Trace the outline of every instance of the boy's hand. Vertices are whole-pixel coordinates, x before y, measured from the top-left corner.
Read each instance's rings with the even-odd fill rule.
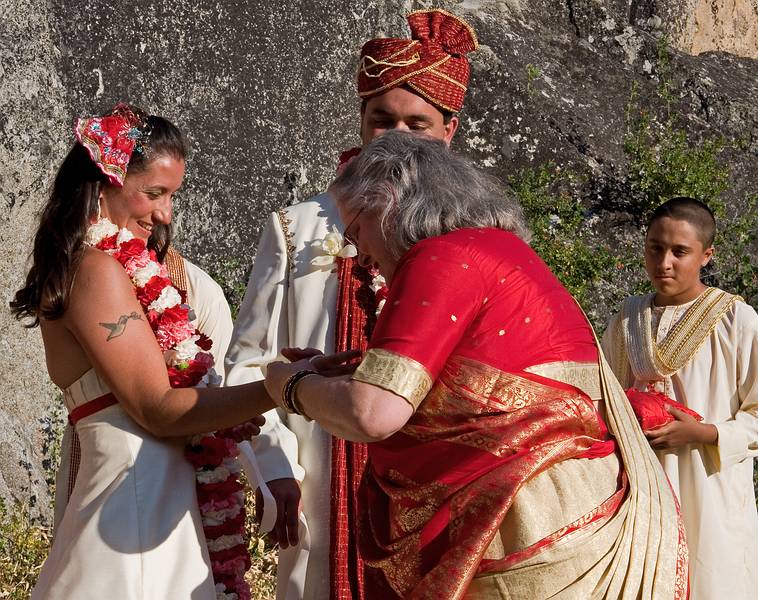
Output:
[[[657,450],[677,448],[691,443],[708,444],[715,444],[718,439],[718,430],[714,425],[701,423],[693,417],[673,407],[667,407],[668,412],[677,420],[673,422],[658,428],[644,432],[650,443],[651,447]]]

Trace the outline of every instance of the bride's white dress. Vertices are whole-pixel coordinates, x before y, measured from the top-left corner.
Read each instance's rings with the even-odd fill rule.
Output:
[[[208,554],[196,499],[194,470],[183,456],[183,440],[157,439],[140,427],[116,404],[82,419],[75,426],[81,442],[81,461],[75,485],[49,554],[32,594],[32,600],[52,599],[79,600],[111,598],[121,600],[213,600],[215,595]],[[110,391],[93,369],[64,391],[64,399],[69,411]]]

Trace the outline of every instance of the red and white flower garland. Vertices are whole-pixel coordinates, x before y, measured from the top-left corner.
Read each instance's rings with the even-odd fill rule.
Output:
[[[215,361],[209,351],[213,342],[190,323],[194,317],[183,293],[173,286],[165,266],[157,261],[155,252],[147,248],[145,241],[134,237],[128,229],[120,229],[107,219],[102,218],[88,228],[85,243],[111,255],[122,265],[135,287],[137,296],[164,355],[171,386],[177,388],[207,385]],[[197,496],[214,578],[218,600],[249,600],[252,596],[243,575],[250,567],[244,528],[245,519],[243,486],[238,479],[239,469],[236,459],[238,452],[236,442],[218,433],[194,437],[185,450],[185,456],[196,469]]]

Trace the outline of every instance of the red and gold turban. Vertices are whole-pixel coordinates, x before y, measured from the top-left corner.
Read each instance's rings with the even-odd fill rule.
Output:
[[[462,19],[440,9],[414,11],[407,16],[411,32],[411,39],[379,38],[366,42],[362,48],[358,76],[358,91],[360,97],[366,99],[401,85],[406,85],[442,111],[459,112],[462,106],[469,79],[470,68],[465,54],[478,49],[478,42],[472,27]]]

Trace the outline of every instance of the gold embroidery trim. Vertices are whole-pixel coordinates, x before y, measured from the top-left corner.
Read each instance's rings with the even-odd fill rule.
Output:
[[[524,369],[528,372],[573,386],[581,390],[594,400],[602,399],[599,368],[597,363],[584,363],[565,361],[558,361],[532,366]]]
[[[352,376],[354,380],[377,386],[394,393],[406,399],[416,410],[431,389],[433,382],[431,375],[423,365],[412,359],[396,353],[378,348],[368,350],[362,362]]]
[[[407,40],[408,43],[405,47],[401,48],[390,55],[383,60],[390,61],[395,59],[399,56],[409,51],[416,46],[420,47],[421,43],[416,40]],[[369,58],[376,63],[378,62],[372,57]],[[362,66],[363,62],[362,60],[360,66]]]
[[[363,98],[370,96],[377,95],[388,89],[396,87],[406,82],[410,79],[418,75],[432,70],[448,61],[451,57],[450,55],[446,55],[430,65],[427,66],[409,73],[383,86],[364,92],[359,92],[359,96]]]
[[[467,86],[458,81],[455,80],[442,72],[435,69],[432,69],[430,72],[436,76],[463,90],[465,93],[467,90]]]
[[[433,97],[429,94],[424,91],[416,85],[409,81],[406,81],[405,84],[412,89],[419,95],[426,99],[429,102],[448,112],[455,113],[459,112],[458,110],[442,102],[438,99]]]
[[[551,400],[577,398],[576,392],[561,389],[514,374],[463,356],[456,356],[449,359],[442,376],[446,387],[454,390],[454,394],[481,404],[483,411],[496,410],[510,412],[543,402],[546,396]]]
[[[187,283],[186,272],[184,261],[180,253],[172,247],[169,247],[164,260],[170,279],[174,287],[186,292],[188,287]]]
[[[632,384],[629,380],[630,361],[627,352],[627,345],[625,340],[623,322],[624,324],[623,314],[619,314],[616,320],[613,340],[614,342],[613,372],[617,377],[623,388]]]
[[[366,77],[371,78],[378,78],[387,71],[396,67],[400,68],[410,66],[420,61],[420,54],[417,52],[413,53],[409,59],[390,62],[400,55],[405,53],[419,43],[415,41],[410,41],[406,47],[399,50],[383,60],[375,58],[369,55],[364,55],[360,62],[359,68]],[[369,73],[369,70],[374,70],[378,67],[384,67],[377,73]]]
[[[715,288],[709,288],[698,298],[659,346],[655,347],[657,360],[668,370],[674,372],[678,370],[692,359],[697,352],[727,311],[739,297]]]
[[[295,248],[293,240],[293,235],[291,228],[292,221],[287,215],[285,209],[281,209],[276,212],[285,239],[286,245],[287,262],[289,270],[294,269],[294,260]]]

